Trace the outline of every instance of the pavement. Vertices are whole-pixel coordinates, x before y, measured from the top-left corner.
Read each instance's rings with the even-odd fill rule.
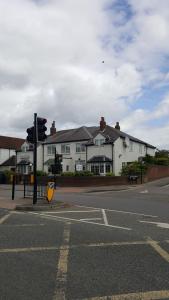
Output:
[[[63,202],[59,202],[59,204],[57,200],[52,200],[52,202],[48,203],[46,199],[38,199],[37,204],[33,206],[33,202],[32,198],[26,198],[16,196],[14,200],[11,199],[13,198],[9,197],[9,194],[1,197],[1,190],[5,190],[10,191],[12,186],[8,185],[1,185],[0,188],[0,208],[3,208],[13,210],[45,210],[63,208],[70,207],[69,203],[67,207],[67,204]],[[56,193],[61,194],[88,193],[115,191],[122,191],[137,188],[141,185],[112,185],[114,186],[88,187],[57,187]],[[23,186],[19,185],[17,186],[16,187],[16,191],[23,191]]]

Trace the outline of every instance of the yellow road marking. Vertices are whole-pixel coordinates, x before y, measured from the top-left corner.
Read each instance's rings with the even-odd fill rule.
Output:
[[[163,259],[164,258],[169,264],[169,253],[162,248],[158,243],[158,242],[155,241],[150,238],[148,238],[148,244],[152,246],[155,251],[156,249],[156,253],[157,251]]]
[[[10,216],[11,214],[11,212],[7,214],[0,219],[0,224],[4,223]]]
[[[56,283],[56,289],[53,298],[53,300],[65,300],[66,298],[65,293],[66,289],[67,273],[67,269],[69,250],[70,231],[70,223],[65,223],[65,224],[63,236],[63,244],[60,249],[60,253],[59,258],[57,270]]]
[[[162,290],[160,291],[156,291],[142,292],[134,293],[122,294],[109,296],[97,297],[87,298],[81,300],[154,300],[159,299],[157,300],[164,299],[165,299],[169,297],[169,290]]]
[[[1,226],[8,227],[25,227],[40,226],[45,226],[45,224],[42,223],[38,224],[6,224]]]
[[[12,248],[0,249],[0,253],[13,253],[28,252],[39,251],[54,250],[60,250],[60,247],[31,247],[27,248]]]
[[[121,246],[139,245],[148,245],[148,242],[146,241],[137,241],[129,242],[131,241],[127,241],[125,242],[118,242],[102,243],[95,243],[85,244],[71,245],[70,248],[85,247],[106,247]]]
[[[108,247],[121,246],[140,245],[150,245],[150,241],[145,241],[123,242],[97,243],[82,244],[72,245],[68,245],[69,241],[69,231],[65,231],[64,239],[65,243],[63,246],[53,246],[39,247],[35,247],[11,248],[6,248],[0,249],[0,253],[10,253],[25,252],[38,251],[55,250],[59,250],[62,252],[61,255],[65,250],[66,256],[67,254],[66,250],[67,251],[69,251],[69,249],[71,249],[83,247]],[[169,242],[168,240],[163,240],[165,241],[160,241],[163,242]],[[158,242],[156,242],[154,243],[158,244]]]

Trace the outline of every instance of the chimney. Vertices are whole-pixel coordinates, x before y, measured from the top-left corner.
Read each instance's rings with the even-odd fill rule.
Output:
[[[52,125],[50,129],[50,135],[52,135],[56,134],[55,121],[54,122],[53,120]]]
[[[115,129],[119,130],[120,132],[120,127],[119,122],[116,122]]]
[[[106,126],[106,121],[105,123],[104,117],[101,117],[100,124],[100,131],[103,131],[104,130]]]

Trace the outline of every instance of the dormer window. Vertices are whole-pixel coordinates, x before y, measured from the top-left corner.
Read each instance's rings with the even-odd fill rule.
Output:
[[[103,145],[105,141],[104,139],[95,139],[95,145],[98,146]]]
[[[27,152],[29,149],[29,145],[25,144],[21,147],[22,152]]]

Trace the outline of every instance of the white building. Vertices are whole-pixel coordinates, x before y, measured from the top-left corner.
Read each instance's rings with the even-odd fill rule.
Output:
[[[83,170],[88,170],[96,174],[104,175],[112,171],[115,175],[119,175],[122,168],[125,164],[138,160],[140,156],[143,157],[147,154],[154,156],[155,152],[155,147],[145,142],[120,131],[119,123],[117,121],[115,128],[107,125],[103,117],[102,116],[99,126],[88,127],[84,126],[79,128],[59,131],[57,133],[53,122],[51,129],[51,133],[46,140],[46,141],[38,146],[38,164],[37,169],[42,170],[48,173],[51,171],[51,166],[54,162],[55,147],[57,153],[62,155],[63,172],[71,172]],[[28,172],[33,163],[33,159],[32,150],[28,149],[25,153],[21,152],[17,154],[17,164],[25,160],[27,164],[27,168],[25,168],[24,173]],[[24,145],[28,148],[28,143]]]
[[[4,136],[0,136],[0,170],[8,170],[15,169],[16,164],[15,161],[16,151],[19,150],[24,141],[24,139],[17,138],[13,137]]]

